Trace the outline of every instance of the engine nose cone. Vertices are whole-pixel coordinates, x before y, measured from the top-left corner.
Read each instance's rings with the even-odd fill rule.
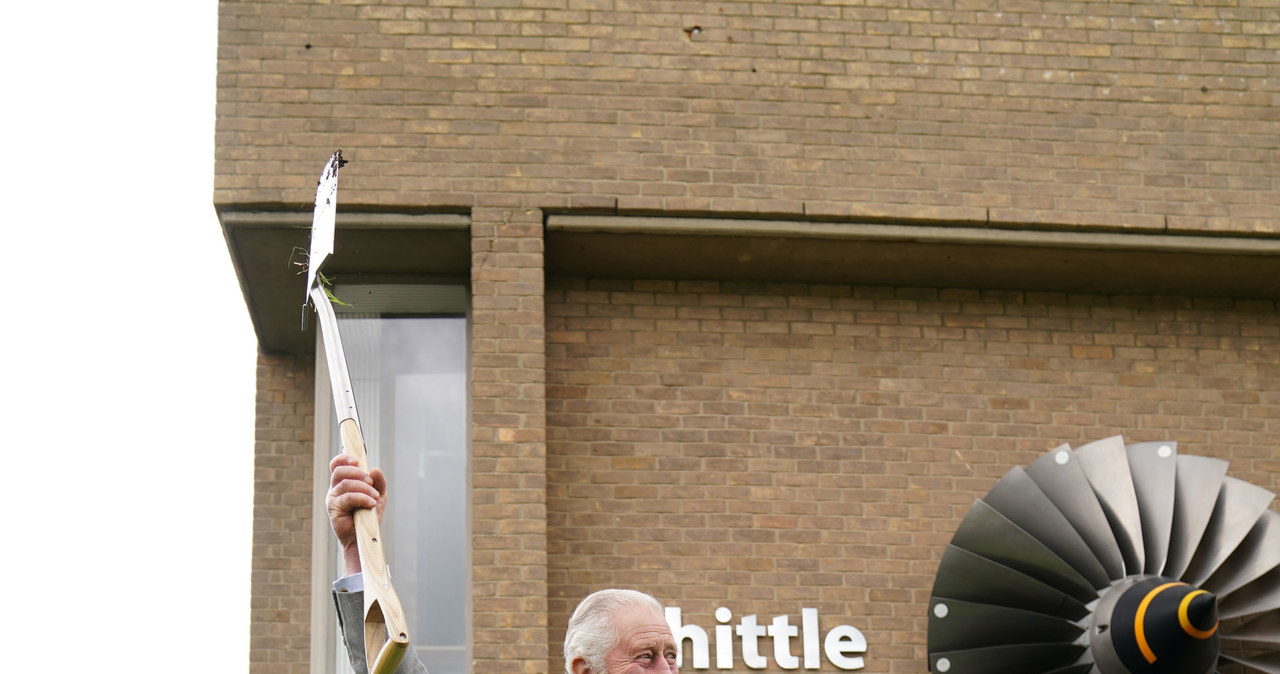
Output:
[[[1104,674],[1206,674],[1214,670],[1219,648],[1217,600],[1213,594],[1172,579],[1152,576],[1140,578],[1128,585],[1117,585],[1101,603],[1095,615],[1091,641],[1098,663]]]
[[[1185,633],[1197,639],[1208,639],[1215,635],[1218,627],[1218,619],[1217,600],[1215,596],[1203,590],[1196,590],[1184,596],[1179,605],[1178,616],[1180,625]]]

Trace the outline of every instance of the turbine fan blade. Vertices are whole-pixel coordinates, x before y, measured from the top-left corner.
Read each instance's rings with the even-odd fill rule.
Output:
[[[1026,472],[1070,522],[1074,529],[1088,545],[1094,555],[1106,570],[1110,580],[1118,580],[1124,577],[1124,562],[1114,535],[1100,504],[1081,467],[1069,447],[1063,445],[1041,457],[1027,467]]]
[[[952,544],[1030,576],[1075,598],[1085,604],[1097,598],[1097,592],[1088,581],[1039,541],[1010,521],[984,501],[975,502],[962,521],[952,540]]]
[[[1219,611],[1220,619],[1230,619],[1280,609],[1280,567],[1266,573],[1219,602]]]
[[[1202,585],[1231,554],[1250,531],[1274,498],[1274,493],[1234,478],[1229,477],[1224,479],[1214,510],[1198,550],[1183,576],[1183,580],[1194,585]]]
[[[1272,569],[1280,565],[1280,513],[1266,509],[1233,553],[1203,585],[1204,589],[1211,591],[1221,598],[1228,595]]]
[[[1021,467],[1014,467],[996,484],[983,500],[1019,527],[1026,531],[1074,568],[1096,589],[1106,588],[1110,582],[1107,572],[1084,540],[1043,491]]]
[[[1145,568],[1145,559],[1141,520],[1132,476],[1123,441],[1118,435],[1077,448],[1075,454],[1107,517],[1120,550],[1128,573],[1138,573]]]
[[[1144,572],[1160,575],[1164,570],[1168,553],[1173,517],[1176,482],[1176,442],[1157,442],[1127,445],[1127,455],[1137,501],[1145,559]]]
[[[997,605],[1026,610],[1070,620],[1078,620],[1088,614],[1088,609],[1080,602],[1064,593],[1022,573],[949,544],[943,554],[932,593],[934,597]]]
[[[934,597],[931,601],[927,647],[929,652],[951,651],[991,646],[1032,643],[1071,643],[1083,632],[1083,628],[1071,621],[1019,609]]]
[[[1252,642],[1280,644],[1280,611],[1275,611],[1260,616],[1223,633],[1222,638]]]
[[[944,652],[933,654],[930,662],[932,672],[951,674],[1043,674],[1072,664],[1086,648],[1081,645],[1049,643],[996,646]]]
[[[1164,572],[1167,577],[1182,578],[1201,540],[1210,519],[1229,464],[1222,460],[1199,456],[1179,455],[1177,459],[1175,503],[1169,550]]]
[[[1229,661],[1241,664],[1248,668],[1267,674],[1280,674],[1280,652],[1275,652],[1258,655],[1245,656],[1233,655],[1223,653],[1220,657]]]
[[[1051,670],[1043,674],[1087,674],[1091,671],[1095,671],[1093,663],[1081,663],[1062,668]]]

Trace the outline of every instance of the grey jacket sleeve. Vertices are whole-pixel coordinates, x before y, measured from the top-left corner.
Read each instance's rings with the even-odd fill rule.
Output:
[[[365,659],[363,617],[363,592],[334,591],[333,595],[338,614],[339,628],[352,667],[356,674],[367,674]],[[409,649],[395,674],[428,674],[427,668],[421,663],[411,643]]]

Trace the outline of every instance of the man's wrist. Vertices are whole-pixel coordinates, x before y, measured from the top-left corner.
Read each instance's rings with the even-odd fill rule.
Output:
[[[347,575],[358,574],[362,572],[362,567],[359,555],[358,545],[353,544],[343,548],[343,557]]]

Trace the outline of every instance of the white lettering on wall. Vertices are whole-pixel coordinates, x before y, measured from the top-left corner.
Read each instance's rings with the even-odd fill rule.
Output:
[[[733,669],[733,651],[732,628],[728,623],[732,617],[731,611],[725,607],[718,607],[715,612],[716,620],[721,624],[716,626],[715,630],[716,638],[716,665],[718,669]],[[668,612],[668,620],[670,623],[670,616]]]
[[[681,619],[681,609],[676,607],[665,607],[665,616],[672,630],[672,633],[678,644],[682,644],[684,639],[688,639],[692,642],[693,662],[693,669],[709,669],[708,642],[708,636],[704,629],[696,625],[683,625]],[[679,666],[681,659],[678,655],[677,665]]]
[[[736,629],[737,635],[741,637],[743,660],[746,665],[754,669],[763,669],[766,665],[768,660],[759,654],[757,637],[766,635],[766,628],[757,624],[756,616],[752,614],[743,617]]]
[[[867,644],[864,636],[860,631],[850,625],[839,625],[827,633],[824,642],[824,650],[827,657],[835,666],[845,670],[860,669],[865,665],[862,657],[847,657],[845,653],[862,653],[866,651]]]
[[[790,638],[798,635],[798,628],[789,624],[789,615],[779,615],[774,618],[768,632],[774,639],[774,658],[781,669],[796,669],[799,665],[799,660],[791,653]]]
[[[802,608],[801,612],[802,616],[804,659],[804,669],[820,669],[819,651],[818,620],[817,610],[812,608]]]
[[[837,625],[821,636],[817,609],[802,607],[800,626],[792,625],[788,614],[775,616],[767,626],[759,624],[756,614],[743,615],[736,626],[732,625],[733,614],[727,607],[718,607],[714,615],[718,623],[715,627],[716,668],[724,670],[734,668],[734,633],[739,637],[742,662],[751,669],[764,669],[768,664],[768,658],[760,653],[760,637],[772,637],[772,656],[779,668],[785,670],[805,669],[814,670],[821,668],[821,653],[836,667],[843,670],[861,669],[865,666],[864,658],[858,655],[867,651],[867,642],[861,631],[851,625]],[[710,647],[707,630],[697,625],[683,623],[681,608],[665,607],[665,616],[679,647],[676,666],[683,666],[684,641],[689,640],[692,656],[692,670],[710,670]],[[799,636],[802,658],[794,653],[792,640]]]

